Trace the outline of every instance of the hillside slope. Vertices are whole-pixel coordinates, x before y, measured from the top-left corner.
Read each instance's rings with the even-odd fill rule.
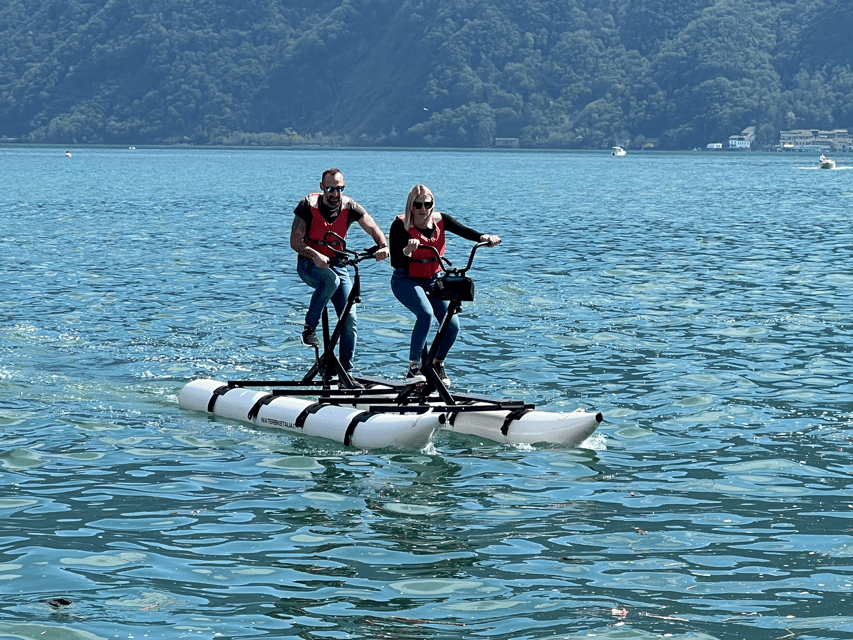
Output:
[[[612,144],[637,145],[652,137],[664,148],[694,147],[756,125],[760,143],[771,143],[783,127],[853,127],[853,46],[847,35],[853,23],[853,5],[844,0],[544,0],[322,0],[260,0],[248,4],[216,0],[69,0],[65,1],[7,0],[0,14],[0,139],[60,143],[101,143],[288,144],[305,142],[368,145],[492,146],[495,137],[516,137],[524,147],[602,148]]]

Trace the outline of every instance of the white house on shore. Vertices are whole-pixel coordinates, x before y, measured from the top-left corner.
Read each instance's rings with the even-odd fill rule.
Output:
[[[729,137],[729,149],[750,149],[755,138],[755,126],[750,126],[743,130],[740,135],[734,135]]]

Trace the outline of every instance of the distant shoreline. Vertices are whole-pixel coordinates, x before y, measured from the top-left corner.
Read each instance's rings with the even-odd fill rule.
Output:
[[[49,143],[29,143],[4,141],[0,143],[0,149],[27,148],[68,150],[93,149],[107,149],[133,151],[146,150],[236,150],[275,151],[289,150],[300,151],[327,151],[331,150],[350,151],[387,151],[454,152],[527,153],[556,152],[561,153],[610,153],[611,147],[597,149],[575,148],[571,149],[561,148],[454,147],[422,147],[418,146],[406,147],[366,146],[280,145],[205,145],[183,144],[138,144],[134,145],[112,144],[71,144]],[[664,153],[693,153],[697,152],[710,153],[743,153],[796,154],[800,155],[814,153],[811,151],[794,149],[790,150],[764,149],[708,149],[704,148],[690,149],[632,149],[628,147],[629,155]],[[829,152],[837,155],[853,152],[839,150]]]

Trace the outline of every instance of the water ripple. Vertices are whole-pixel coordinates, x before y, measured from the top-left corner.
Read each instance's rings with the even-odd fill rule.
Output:
[[[715,638],[849,637],[850,619],[853,495],[851,475],[851,242],[848,172],[803,171],[803,160],[783,154],[631,154],[618,160],[596,153],[310,150],[80,149],[69,159],[54,149],[2,148],[5,284],[0,297],[0,525],[1,632],[19,638],[209,637],[344,638]],[[422,453],[360,452],[336,444],[179,411],[175,394],[190,378],[288,378],[311,364],[298,338],[307,297],[287,244],[292,208],[327,166],[342,166],[354,195],[386,229],[414,182],[430,184],[441,208],[505,241],[476,255],[477,301],[464,305],[461,335],[447,366],[457,387],[531,401],[553,411],[585,407],[605,411],[606,421],[586,448],[506,446],[440,432]],[[364,263],[357,364],[362,370],[400,377],[411,320],[388,291],[389,265]],[[448,251],[459,262],[469,245],[455,240]],[[355,246],[370,244],[356,229]]]

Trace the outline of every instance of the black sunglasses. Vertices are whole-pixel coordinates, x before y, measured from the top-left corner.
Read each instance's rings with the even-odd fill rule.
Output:
[[[430,201],[424,203],[416,201],[412,203],[412,207],[415,209],[421,209],[423,208],[428,209],[432,209],[434,202]]]
[[[345,186],[324,186],[323,189],[325,193],[330,194],[335,191],[339,193],[343,192],[345,188]]]

